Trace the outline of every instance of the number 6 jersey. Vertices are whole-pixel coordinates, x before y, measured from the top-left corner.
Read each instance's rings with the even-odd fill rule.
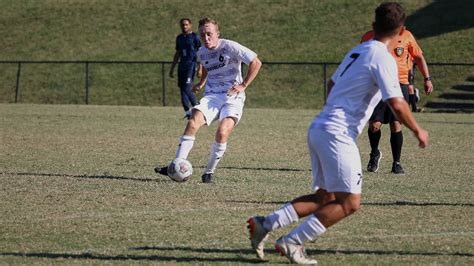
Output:
[[[242,62],[248,65],[257,55],[256,53],[234,41],[224,39],[220,39],[217,47],[211,50],[203,46],[199,49],[197,54],[199,62],[203,65],[207,72],[207,79],[206,83],[205,94],[225,93],[234,85],[242,82],[241,64]]]

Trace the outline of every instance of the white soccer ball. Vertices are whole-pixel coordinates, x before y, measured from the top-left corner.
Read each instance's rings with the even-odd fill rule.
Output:
[[[192,165],[188,160],[181,158],[177,158],[172,161],[168,167],[168,176],[172,179],[177,182],[184,182],[188,180],[188,179],[192,174],[193,170]]]

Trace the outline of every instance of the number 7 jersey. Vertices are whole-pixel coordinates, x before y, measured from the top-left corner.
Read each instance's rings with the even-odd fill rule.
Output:
[[[374,40],[362,43],[355,47],[348,53],[331,78],[335,84],[332,88],[329,94],[325,105],[322,111],[313,121],[311,127],[321,128],[335,134],[344,134],[348,135],[355,141],[367,122],[375,107],[381,98],[385,101],[394,97],[403,97],[398,80],[398,74],[396,62],[387,49],[387,47],[384,43]]]

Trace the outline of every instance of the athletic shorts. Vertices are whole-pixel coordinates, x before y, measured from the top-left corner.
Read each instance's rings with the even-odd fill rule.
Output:
[[[355,194],[361,194],[362,182],[362,172],[360,155],[356,144],[352,138],[346,135],[342,134],[335,135],[318,128],[309,128],[307,140],[311,159],[312,173],[312,188],[315,192],[319,187],[329,192],[345,192]]]
[[[383,101],[380,101],[375,108],[369,120],[370,121],[378,121],[384,124],[393,123],[391,122],[398,121],[398,120],[392,111],[387,103]],[[408,103],[408,84],[400,84],[402,92],[404,98]]]
[[[227,117],[235,118],[235,125],[237,125],[241,118],[243,113],[243,109],[246,96],[245,97],[245,93],[240,93],[236,95],[231,96],[227,96],[226,92],[221,93],[214,93],[205,95],[200,101],[198,105],[194,106],[194,108],[202,112],[205,118],[207,126],[217,120],[221,121],[223,119]]]

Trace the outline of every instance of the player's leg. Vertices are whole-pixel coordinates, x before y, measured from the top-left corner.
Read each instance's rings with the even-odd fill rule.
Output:
[[[393,159],[392,168],[391,172],[397,174],[404,174],[405,172],[400,162],[401,155],[403,143],[403,137],[402,128],[400,123],[397,119],[395,115],[391,111],[390,124],[390,128],[391,132],[390,141]],[[407,104],[409,100],[409,84],[400,84],[403,96]]]
[[[382,154],[379,149],[379,145],[381,137],[381,129],[382,123],[386,123],[386,112],[388,107],[387,104],[382,101],[380,101],[375,108],[369,120],[368,135],[369,142],[371,149],[369,161],[367,165],[367,171],[374,172],[378,171],[379,166],[381,158],[382,158]]]
[[[178,86],[180,90],[180,97],[182,106],[185,112],[185,113],[190,109],[186,93],[187,86],[186,81],[187,83],[187,71],[185,67],[180,65],[178,67]]]
[[[201,103],[193,108],[192,115],[187,124],[183,134],[180,138],[179,144],[176,153],[175,158],[187,158],[193,146],[195,140],[195,136],[200,128],[205,124],[209,125],[217,118],[219,113],[219,109],[222,104],[221,102],[217,100],[212,96],[206,96],[201,99]],[[165,167],[156,167],[155,172],[163,175],[167,175],[167,166]]]
[[[179,140],[179,144],[176,150],[175,158],[180,158],[187,159],[188,156],[194,144],[195,138],[196,133],[197,133],[201,126],[205,124],[205,118],[203,114],[200,110],[194,109],[191,118],[189,119],[183,134]],[[168,166],[161,167],[155,167],[154,170],[157,173],[167,176],[168,172],[167,170]]]
[[[417,104],[415,92],[414,86],[411,83],[408,87],[408,95],[409,103],[411,106],[412,113],[413,112],[417,112],[418,108],[417,109]]]
[[[390,128],[391,132],[390,141],[392,153],[393,160],[392,164],[392,168],[391,172],[397,174],[403,174],[405,173],[403,167],[402,167],[400,162],[402,150],[403,142],[403,133],[401,127],[401,125],[399,121],[394,121],[390,122]]]
[[[212,175],[216,169],[217,165],[223,156],[226,150],[227,146],[227,141],[233,129],[236,124],[235,118],[231,117],[226,117],[220,121],[215,135],[215,139],[211,147],[210,156],[209,154],[208,162],[205,169],[203,173],[202,180],[205,183],[212,183]]]
[[[381,129],[382,123],[379,121],[369,121],[368,134],[369,143],[371,148],[370,156],[369,161],[367,167],[367,171],[372,172],[377,172],[379,168],[380,161],[382,157],[382,154],[379,149],[379,145],[381,137]]]
[[[215,136],[215,140],[211,147],[211,151],[209,157],[207,165],[202,176],[202,181],[205,183],[212,183],[212,176],[220,160],[226,151],[227,145],[227,141],[233,129],[239,122],[242,116],[245,99],[245,93],[243,93],[230,97],[224,94],[221,94],[215,97],[223,103],[219,108],[219,124]]]
[[[187,159],[188,156],[193,146],[195,140],[195,136],[199,130],[205,123],[205,118],[203,113],[200,110],[194,109],[191,118],[189,119],[183,134],[180,138],[180,142],[176,151],[176,158],[182,158]]]
[[[309,263],[313,261],[305,257],[303,245],[307,242],[315,240],[318,236],[322,235],[328,228],[341,220],[357,211],[360,207],[362,179],[362,173],[360,161],[360,156],[356,145],[352,140],[339,141],[343,136],[331,139],[328,135],[320,132],[319,135],[322,140],[316,141],[321,161],[325,190],[320,196],[319,200],[325,203],[316,207],[316,209],[305,221],[295,228],[288,234],[278,239],[275,246],[278,251],[286,256],[290,261],[298,263]]]
[[[325,187],[320,159],[314,143],[315,139],[320,137],[318,133],[311,133],[313,129],[308,130],[308,144],[311,160],[311,164],[313,179],[313,183],[312,187],[316,190],[316,193],[302,196],[295,199],[290,203],[284,205],[275,211],[264,217],[262,216],[256,216],[249,218],[247,222],[250,236],[251,244],[257,255],[261,260],[264,256],[264,244],[270,232],[290,225],[298,221],[300,218],[305,217],[313,213],[321,206],[326,203],[335,199],[333,193],[329,193],[323,188]]]
[[[194,67],[193,65],[192,67],[188,68],[186,72],[186,79],[185,86],[183,91],[188,109],[189,110],[185,110],[187,116],[190,117],[191,113],[189,109],[193,108],[197,103],[196,98],[194,92],[192,91],[194,72],[195,72]]]

